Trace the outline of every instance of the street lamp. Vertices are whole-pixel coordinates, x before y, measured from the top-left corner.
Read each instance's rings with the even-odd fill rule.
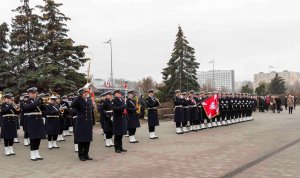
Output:
[[[106,42],[103,43],[110,44],[111,58],[111,82],[112,90],[114,88],[114,84],[113,73],[113,64],[112,60],[113,62],[112,53],[112,41],[110,37],[110,40]]]

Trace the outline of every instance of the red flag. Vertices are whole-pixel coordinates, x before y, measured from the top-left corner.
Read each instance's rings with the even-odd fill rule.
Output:
[[[217,95],[216,94],[211,97],[207,99],[203,102],[202,101],[202,105],[206,114],[209,119],[210,119],[218,115],[219,115],[219,100]]]

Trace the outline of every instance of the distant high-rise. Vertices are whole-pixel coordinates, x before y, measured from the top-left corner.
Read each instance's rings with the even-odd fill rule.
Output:
[[[209,71],[203,72],[205,71],[200,71],[198,74],[198,80],[199,84],[203,91],[204,90],[209,90],[209,89],[221,91],[225,91],[234,92],[235,90],[235,74],[234,70],[217,70],[213,71]]]
[[[294,72],[285,70],[282,72],[277,72],[273,71],[269,73],[265,73],[261,72],[257,74],[254,74],[254,81],[253,86],[254,84],[254,89],[258,87],[260,83],[264,82],[265,83],[270,83],[273,78],[275,77],[276,73],[285,80],[287,86],[293,86],[295,83],[300,81],[300,73],[298,72]]]

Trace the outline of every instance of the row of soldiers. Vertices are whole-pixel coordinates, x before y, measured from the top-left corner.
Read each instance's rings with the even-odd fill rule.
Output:
[[[181,134],[186,133],[190,131],[198,131],[202,129],[229,125],[241,122],[253,120],[252,115],[253,110],[256,106],[256,101],[255,97],[248,94],[234,93],[222,93],[216,92],[212,93],[210,92],[206,93],[202,92],[200,93],[196,93],[192,90],[187,93],[176,90],[174,100],[174,121],[176,124],[176,133]],[[218,113],[215,117],[209,119],[202,105],[205,100],[213,96],[213,95],[217,95],[219,108]]]
[[[135,94],[134,91],[127,91],[128,98],[123,96],[120,90],[108,91],[102,95],[103,99],[100,101],[98,107],[92,100],[88,88],[82,88],[77,91],[78,95],[71,95],[68,97],[50,96],[42,94],[38,94],[37,88],[33,87],[27,90],[27,93],[22,94],[19,105],[15,104],[11,94],[5,94],[0,113],[2,126],[1,131],[1,136],[4,140],[5,146],[5,156],[15,155],[13,148],[13,139],[17,138],[18,120],[20,118],[24,133],[24,146],[30,146],[30,157],[32,161],[43,160],[39,152],[41,140],[48,138],[48,149],[59,148],[56,141],[64,140],[63,135],[70,136],[69,127],[74,129],[74,140],[75,152],[78,152],[78,156],[81,161],[92,160],[89,154],[89,148],[93,138],[93,126],[95,123],[95,107],[100,111],[102,128],[105,134],[105,146],[110,147],[114,146],[116,154],[128,151],[123,148],[122,140],[123,136],[129,133],[129,139],[130,143],[137,143],[135,136],[136,130],[140,125],[137,115],[136,101],[132,98]],[[160,104],[158,100],[154,97],[154,90],[149,90],[146,102],[148,109],[148,113],[149,139],[159,139],[155,134],[155,127],[159,125],[157,108]],[[114,135],[114,142],[111,140]]]

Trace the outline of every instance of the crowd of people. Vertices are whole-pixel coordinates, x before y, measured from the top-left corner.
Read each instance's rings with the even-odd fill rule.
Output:
[[[147,112],[147,119],[149,135],[149,139],[159,139],[154,130],[159,125],[158,108],[160,104],[159,100],[155,97],[155,90],[149,90],[145,101],[142,97],[138,99],[134,91],[130,90],[126,92],[125,97],[120,90],[108,91],[102,94],[99,102],[96,103],[90,95],[90,90],[86,88],[79,89],[76,94],[72,93],[68,95],[62,96],[51,93],[39,94],[37,88],[31,87],[16,100],[12,94],[8,93],[4,95],[1,105],[0,118],[1,122],[1,137],[4,141],[4,151],[6,156],[15,155],[14,148],[14,143],[19,143],[18,134],[18,130],[22,127],[25,146],[30,148],[30,158],[32,161],[43,160],[39,150],[42,139],[48,139],[48,150],[54,150],[59,148],[58,142],[65,141],[64,137],[74,135],[74,149],[81,161],[92,160],[89,154],[90,143],[93,141],[93,127],[95,124],[95,111],[97,110],[100,114],[100,124],[103,131],[105,142],[105,147],[112,147],[116,153],[120,153],[127,152],[123,145],[123,136],[129,136],[129,143],[135,144],[139,142],[136,137],[137,128],[141,127],[140,119]],[[253,120],[252,114],[258,106],[260,112],[267,110],[280,112],[282,109],[281,104],[285,105],[291,115],[295,105],[297,98],[290,95],[285,97],[283,102],[276,96],[259,97],[244,93],[196,92],[192,90],[188,92],[182,92],[177,89],[174,93],[174,111],[175,133],[180,134],[199,131],[203,129],[224,126]],[[217,113],[213,117],[209,117],[202,103],[213,96],[218,97],[218,101],[211,106],[214,107],[218,106]]]
[[[282,110],[283,112],[283,106],[286,108],[284,109],[289,111],[289,114],[292,114],[294,109],[296,109],[297,97],[289,94],[289,95],[284,96],[284,98],[280,98],[279,96],[275,95],[271,95],[261,96],[257,98],[258,102],[258,103],[257,107],[259,108],[259,112],[263,112],[271,110],[274,114],[275,112],[280,113]]]

